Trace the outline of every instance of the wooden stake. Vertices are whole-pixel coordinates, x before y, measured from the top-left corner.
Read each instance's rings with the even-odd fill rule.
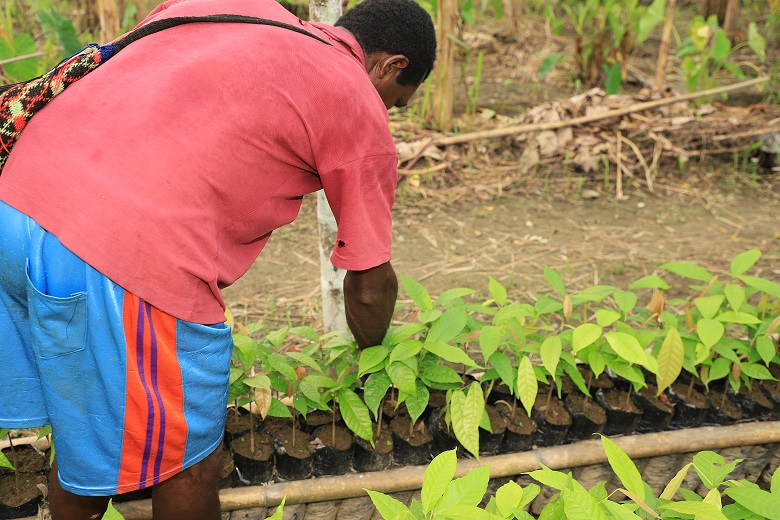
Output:
[[[666,65],[668,57],[669,41],[673,24],[676,5],[676,0],[668,0],[666,16],[662,34],[656,68],[655,81],[655,88],[660,89],[664,82]]]

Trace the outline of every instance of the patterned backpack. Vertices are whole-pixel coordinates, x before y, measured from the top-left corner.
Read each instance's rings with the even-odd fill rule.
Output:
[[[126,46],[143,37],[168,28],[186,23],[199,22],[219,22],[248,23],[280,27],[309,36],[329,45],[330,43],[301,28],[278,21],[239,15],[217,14],[216,15],[192,17],[175,17],[151,22],[128,34],[113,43],[100,46],[91,43],[81,51],[64,60],[53,69],[40,77],[16,84],[0,86],[0,175],[14,144],[32,116],[44,107],[71,84],[77,81],[109,59]]]

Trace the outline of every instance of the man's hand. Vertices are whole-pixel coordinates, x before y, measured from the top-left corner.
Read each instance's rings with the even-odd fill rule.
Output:
[[[381,344],[392,318],[395,302],[397,297],[398,283],[396,275],[390,263],[387,262],[376,267],[362,271],[347,271],[344,282],[344,292],[346,316],[347,323],[359,347],[364,348]]]

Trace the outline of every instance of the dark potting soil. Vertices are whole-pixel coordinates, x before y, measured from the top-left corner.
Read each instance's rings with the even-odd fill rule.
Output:
[[[602,431],[603,434],[608,436],[615,435],[624,435],[633,433],[641,420],[642,416],[642,409],[637,406],[633,403],[631,398],[633,390],[630,386],[628,388],[620,390],[616,388],[607,390],[602,389],[598,389],[595,394],[595,399],[605,410],[607,416],[607,420]]]
[[[489,418],[491,426],[492,432],[495,435],[499,435],[503,434],[506,429],[506,424],[505,420],[496,407],[491,405],[486,405],[485,410]]]
[[[254,437],[254,452],[252,449],[252,438],[249,433],[236,438],[231,443],[231,447],[232,451],[250,459],[261,461],[268,461],[274,452],[273,441],[270,433],[266,432],[255,432]]]
[[[566,410],[562,401],[555,396],[553,396],[548,400],[546,395],[539,394],[535,403],[534,402],[533,410],[537,411],[546,421],[552,425],[561,426],[569,426],[571,423],[571,416]]]
[[[774,410],[774,405],[759,387],[759,385],[754,383],[749,390],[745,385],[742,385],[738,393],[734,395],[736,404],[739,408],[744,418],[768,419]]]
[[[634,430],[639,433],[645,433],[661,431],[667,429],[673,417],[674,411],[674,407],[665,392],[657,396],[657,387],[654,385],[649,385],[633,395],[634,402],[643,412],[641,420]]]
[[[410,420],[409,415],[400,415],[393,419],[390,425],[392,432],[412,446],[421,446],[432,441],[434,439],[425,425],[424,421],[418,421],[413,427],[411,437],[409,433],[410,425]]]
[[[540,395],[532,408],[532,418],[536,424],[536,430],[533,441],[536,446],[543,447],[557,445],[563,442],[572,422],[572,417],[566,410],[563,402],[553,395],[549,397]]]
[[[711,390],[708,395],[710,404],[708,412],[704,422],[705,425],[729,425],[741,420],[742,416],[741,412],[727,391],[720,392]]]
[[[606,389],[610,389],[614,387],[614,383],[606,373],[601,373],[598,378],[593,378],[593,371],[588,367],[580,367],[579,369],[586,384],[589,384],[589,389],[593,390],[599,388]]]
[[[354,437],[351,431],[344,427],[338,426],[337,425],[333,431],[331,424],[327,424],[316,430],[316,437],[321,444],[327,447],[342,451],[348,450],[353,445]]]
[[[606,391],[600,392],[604,402],[612,409],[634,414],[641,414],[642,410],[632,402],[630,393],[623,391],[614,391],[608,390]]]
[[[356,471],[361,472],[381,471],[389,468],[392,463],[392,454],[393,447],[392,436],[388,424],[382,424],[378,436],[376,426],[374,423],[372,427],[374,434],[374,447],[367,441],[356,436],[352,465]]]
[[[294,458],[303,459],[310,457],[313,453],[314,449],[309,443],[309,436],[307,433],[295,428],[295,441],[293,444],[293,429],[289,428],[279,428],[271,433],[280,448],[283,448],[287,455]]]
[[[573,416],[575,413],[583,415],[592,422],[598,425],[602,425],[607,421],[606,411],[591,399],[581,394],[575,393],[577,394],[570,394],[565,401],[568,410]]]
[[[506,430],[506,424],[503,417],[494,406],[489,404],[484,407],[490,422],[492,432],[479,428],[479,446],[480,454],[485,455],[493,455],[499,453]]]
[[[38,451],[29,444],[23,444],[9,448],[3,449],[2,452],[20,473],[43,473],[46,469],[46,464],[47,460],[45,454]],[[5,474],[12,474],[14,471],[3,467],[0,471],[0,475]]]
[[[250,430],[250,417],[249,412],[242,408],[229,407],[227,411],[225,427],[226,437],[228,441],[237,435],[241,435]]]
[[[374,442],[375,446],[373,448],[367,441],[356,437],[356,442],[360,444],[362,448],[368,451],[375,452],[381,455],[386,455],[391,452],[393,447],[392,436],[389,426],[383,423],[380,429],[379,436],[377,436],[377,432],[376,423],[372,423],[372,429],[374,433]]]
[[[780,418],[780,381],[761,381],[760,385],[764,393],[774,406],[774,415],[775,419]]]
[[[707,398],[695,388],[691,389],[689,384],[678,382],[672,385],[670,394],[677,398],[682,400],[689,404],[694,406],[697,408],[702,408],[706,409],[708,406]]]
[[[506,429],[510,432],[521,435],[530,435],[534,433],[536,429],[536,425],[527,415],[524,409],[518,405],[513,416],[511,407],[507,406],[496,407],[504,418],[506,427]]]
[[[18,473],[19,488],[17,490],[17,483],[16,476],[12,474],[0,476],[0,503],[4,504],[10,507],[18,507],[35,499],[41,495],[41,491],[36,485],[48,483],[45,475],[32,473]]]
[[[446,392],[441,390],[431,390],[429,393],[429,398],[428,407],[431,409],[441,408],[446,406]]]
[[[680,429],[697,427],[701,425],[705,420],[709,410],[709,402],[705,396],[689,384],[679,382],[672,385],[668,391],[670,399],[674,404],[675,410],[672,420],[669,425],[670,429]]]
[[[303,429],[310,433],[322,426],[331,425],[334,421],[333,411],[315,410],[307,415]],[[338,423],[341,421],[341,413],[337,410],[335,414],[335,422]]]

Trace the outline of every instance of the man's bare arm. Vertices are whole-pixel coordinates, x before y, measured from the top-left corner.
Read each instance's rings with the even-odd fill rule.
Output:
[[[344,282],[344,292],[346,316],[347,323],[359,347],[364,348],[381,344],[392,318],[398,289],[398,280],[389,261],[376,267],[362,271],[347,271]]]

